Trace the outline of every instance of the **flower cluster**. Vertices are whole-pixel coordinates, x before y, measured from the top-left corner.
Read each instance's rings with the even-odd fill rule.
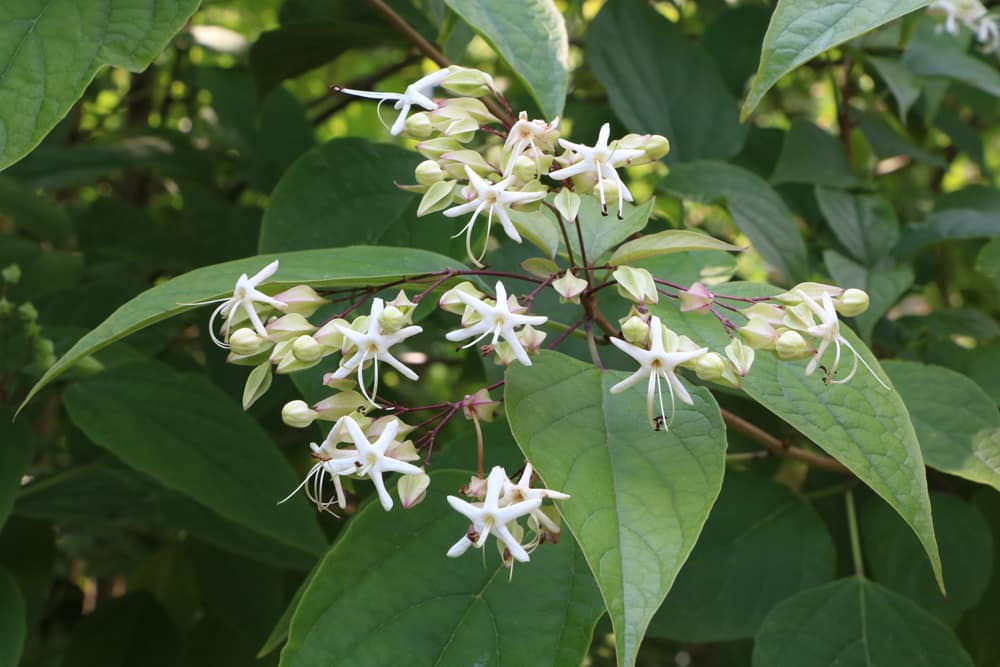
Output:
[[[1000,30],[995,17],[989,14],[985,6],[978,0],[936,0],[928,6],[928,11],[933,14],[943,15],[945,19],[942,28],[951,35],[958,36],[962,24],[973,33],[983,53],[989,53],[996,52],[1000,46]]]

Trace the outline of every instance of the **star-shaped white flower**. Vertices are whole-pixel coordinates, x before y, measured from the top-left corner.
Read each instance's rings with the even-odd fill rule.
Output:
[[[988,9],[978,0],[937,0],[929,5],[929,11],[943,13],[945,17],[944,28],[948,33],[957,36],[960,30],[959,23],[963,24],[974,33],[978,42],[982,45],[981,50],[986,53],[996,51],[1000,44],[1000,31],[994,18],[988,15]]]
[[[387,455],[387,451],[394,442],[399,431],[400,423],[398,419],[392,419],[375,441],[371,442],[353,418],[347,416],[342,418],[348,435],[355,445],[357,452],[356,462],[357,470],[353,473],[360,477],[367,477],[374,484],[383,508],[388,512],[393,506],[393,501],[384,483],[383,474],[387,472],[396,472],[406,475],[416,475],[423,474],[423,470],[415,465],[402,461]]]
[[[530,148],[535,156],[537,164],[540,151],[535,141],[541,141],[545,136],[557,129],[561,118],[557,116],[551,123],[547,123],[543,120],[529,120],[526,111],[520,111],[518,119],[509,131],[504,146],[504,152],[508,154],[507,161],[504,171],[504,176],[511,176],[516,160]]]
[[[802,299],[802,303],[818,318],[819,323],[805,328],[804,332],[818,338],[820,342],[813,357],[807,365],[805,375],[810,376],[820,364],[821,359],[831,344],[835,346],[835,355],[826,377],[826,381],[831,384],[844,384],[851,380],[857,371],[859,360],[884,388],[891,390],[858,353],[856,349],[840,333],[840,322],[830,293],[824,292],[820,295],[821,304],[802,290],[796,290],[796,294]],[[840,365],[842,345],[853,353],[853,361],[851,370],[846,377],[836,380],[832,379]]]
[[[521,236],[508,215],[508,206],[540,200],[545,196],[545,192],[528,192],[506,191],[515,177],[509,176],[494,184],[481,177],[466,164],[465,169],[470,185],[470,191],[466,202],[443,211],[444,216],[455,217],[473,212],[472,217],[466,226],[454,236],[466,234],[466,245],[468,256],[477,266],[482,267],[481,260],[486,251],[494,213],[497,215],[507,236],[516,242],[521,243]],[[479,215],[484,209],[488,209],[487,240],[482,252],[478,258],[474,257],[471,248],[471,238],[474,225]]]
[[[306,495],[318,510],[332,512],[329,508],[336,502],[340,509],[346,508],[346,498],[340,478],[341,476],[354,474],[357,470],[358,451],[353,449],[338,449],[337,444],[344,441],[345,434],[345,424],[339,419],[321,444],[310,443],[313,458],[317,460],[305,477],[302,483],[278,504],[285,502],[305,487]],[[332,480],[335,488],[335,495],[329,500],[324,499],[324,482],[327,476]]]
[[[532,365],[529,356],[518,338],[514,329],[523,325],[539,326],[547,321],[547,317],[525,315],[511,312],[506,290],[501,281],[496,282],[496,304],[490,305],[483,300],[459,290],[455,290],[455,295],[467,306],[480,316],[480,320],[470,326],[446,333],[447,340],[455,342],[478,336],[464,347],[471,347],[492,333],[493,337],[491,343],[495,345],[500,336],[510,345],[517,359],[523,364],[528,366]]]
[[[532,500],[536,499],[543,500],[547,498],[555,500],[565,500],[571,498],[569,494],[543,488],[530,488],[533,473],[533,469],[530,463],[526,463],[522,476],[516,484],[505,477],[502,496],[500,502],[501,506],[505,506],[526,500]],[[560,528],[539,507],[531,511],[530,515],[537,523],[553,533],[560,533]]]
[[[242,308],[259,336],[266,338],[268,333],[253,304],[261,303],[284,312],[288,305],[260,291],[256,288],[275,274],[280,263],[276,260],[266,266],[252,277],[242,274],[236,282],[232,296],[217,300],[187,305],[204,305],[221,301],[220,305],[211,314],[209,324],[210,337],[217,346],[228,349],[228,337],[231,328],[227,324],[224,339],[220,339],[215,332],[215,320],[220,315],[224,316],[228,322],[234,321],[238,311]]]
[[[380,318],[384,309],[384,301],[380,298],[374,298],[372,304],[367,332],[359,332],[349,327],[337,324],[336,328],[343,336],[356,346],[356,351],[350,358],[342,359],[339,367],[331,376],[331,380],[341,380],[346,378],[357,369],[357,380],[363,395],[372,405],[376,405],[374,398],[377,394],[379,379],[378,361],[388,363],[405,377],[411,380],[418,380],[418,375],[391,354],[389,348],[423,331],[422,327],[414,325],[404,327],[393,333],[383,333]],[[363,376],[364,363],[372,359],[374,379],[370,396],[366,389]]]
[[[601,127],[597,141],[593,147],[570,142],[560,138],[559,145],[576,153],[577,161],[565,168],[550,172],[549,176],[557,180],[561,180],[575,176],[589,174],[595,178],[600,195],[603,213],[607,215],[607,206],[603,181],[608,180],[616,184],[618,189],[618,217],[623,219],[623,201],[633,202],[633,197],[617,172],[616,168],[644,156],[644,151],[636,149],[610,149],[607,144],[610,133],[610,123],[606,123]]]
[[[514,559],[521,562],[528,562],[530,558],[526,550],[511,533],[507,525],[521,517],[530,514],[541,505],[542,499],[538,497],[500,507],[500,495],[507,478],[503,469],[496,465],[491,471],[487,479],[487,488],[485,498],[482,503],[473,504],[454,496],[448,496],[447,500],[451,507],[468,518],[472,525],[471,532],[475,539],[468,532],[446,552],[449,557],[461,556],[471,546],[482,547],[490,533],[494,534],[498,540],[502,541]]]
[[[393,108],[401,112],[389,130],[392,135],[399,135],[402,131],[411,108],[415,105],[429,111],[437,109],[437,105],[431,97],[433,90],[452,72],[448,67],[436,71],[421,78],[408,86],[403,93],[367,91],[345,88],[338,86],[331,87],[334,91],[365,98],[379,100],[379,109],[384,101],[394,101]]]
[[[689,405],[693,405],[692,398],[676,374],[676,368],[681,364],[695,359],[709,351],[704,347],[691,350],[666,350],[664,346],[662,322],[658,316],[652,316],[650,324],[651,349],[647,350],[617,338],[610,338],[611,343],[639,363],[641,367],[629,377],[613,386],[610,391],[615,394],[620,393],[637,383],[644,378],[648,378],[647,401],[647,415],[651,424],[658,429],[661,424],[668,429],[675,412],[675,402],[677,398]],[[670,420],[666,418],[660,385],[661,378],[665,381],[668,387],[672,406]],[[660,411],[660,424],[653,417],[653,400],[654,392],[658,395]]]

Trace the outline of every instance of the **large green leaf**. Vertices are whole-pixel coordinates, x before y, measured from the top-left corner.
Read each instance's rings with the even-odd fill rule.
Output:
[[[993,567],[993,545],[989,526],[977,508],[953,495],[936,493],[931,495],[936,528],[940,536],[942,560],[944,564],[948,596],[943,596],[937,586],[921,546],[904,522],[883,503],[871,502],[865,505],[860,517],[861,535],[865,554],[873,578],[886,587],[915,601],[924,609],[951,624],[955,623],[964,611],[974,606],[986,590]]]
[[[595,367],[555,352],[545,352],[529,367],[514,365],[508,370],[505,397],[507,413],[516,440],[547,485],[574,496],[558,506],[597,579],[614,627],[619,665],[632,665],[649,621],[663,600],[695,544],[722,484],[726,444],[725,429],[717,406],[707,389],[693,389],[694,406],[679,405],[669,431],[653,431],[645,417],[645,387],[637,387],[613,396],[609,388],[626,376],[620,372],[602,372]]]
[[[1000,235],[1000,221],[995,211],[969,208],[941,209],[928,215],[923,223],[910,224],[903,231],[902,238],[895,252],[898,257],[907,257],[932,244],[949,240],[988,237]]]
[[[320,554],[326,542],[304,497],[296,498],[278,507],[277,503],[299,484],[293,469],[261,427],[230,396],[201,376],[175,373],[170,367],[156,363],[122,365],[72,385],[64,394],[64,403],[73,422],[95,443],[107,449],[134,468],[156,479],[167,487],[188,495],[223,517],[301,551]]]
[[[910,39],[902,56],[902,64],[916,75],[925,78],[938,77],[957,80],[981,90],[991,96],[1000,96],[1000,75],[994,66],[967,53],[967,43],[941,30],[940,25],[930,19],[926,19],[920,23],[912,38]]]
[[[923,459],[907,409],[898,392],[885,389],[863,366],[848,384],[826,385],[818,373],[808,377],[803,374],[806,361],[784,362],[771,353],[759,351],[749,374],[742,381],[742,389],[749,396],[784,420],[847,467],[900,513],[917,535],[926,550],[938,581],[942,585],[940,560],[933,526]],[[670,327],[721,353],[730,340],[713,315],[698,312],[680,313],[677,305],[670,300],[662,300],[653,308]],[[715,288],[717,293],[746,297],[773,295],[779,291],[769,286],[749,283],[732,283]],[[841,326],[841,333],[861,354],[863,359],[888,383],[874,356],[848,327]],[[833,349],[824,358],[826,365],[832,364]],[[742,318],[733,314],[738,325]]]
[[[35,436],[25,423],[13,421],[13,411],[5,405],[0,405],[0,528],[1,530],[13,507],[15,496],[21,485],[21,479],[33,455]]]
[[[719,251],[741,251],[743,248],[725,242],[703,233],[689,230],[668,230],[646,235],[622,245],[613,254],[609,261],[612,265],[628,264],[652,257],[681,252],[714,250]]]
[[[0,567],[0,664],[13,666],[19,663],[27,631],[23,596],[16,581],[4,568]]]
[[[823,0],[779,0],[764,40],[757,73],[741,112],[744,118],[754,110],[764,95],[782,76],[826,50],[929,4],[929,0],[848,0],[832,4]]]
[[[413,207],[414,195],[398,188],[396,184],[414,182],[413,170],[420,158],[416,154],[393,145],[373,143],[363,139],[347,138],[333,140],[302,155],[283,175],[274,190],[263,219],[259,246],[262,253],[348,245],[378,243],[395,227],[409,227],[415,224],[432,225],[439,221],[430,219],[417,221]],[[439,231],[442,237],[449,236],[450,227],[442,226]]]
[[[568,37],[564,20],[553,0],[444,0],[449,7],[491,45],[526,86],[546,118],[551,119],[562,113],[569,81],[568,66]]]
[[[188,19],[199,4],[198,0],[125,0],[109,3],[74,0],[5,0],[0,7],[0,170],[17,161],[38,144],[79,98],[98,70],[107,65],[138,71],[144,69]]]
[[[770,180],[772,184],[796,183],[826,186],[837,188],[851,188],[859,185],[860,181],[853,173],[845,149],[840,140],[811,122],[803,119],[795,119],[786,133],[778,160]]]
[[[738,121],[737,102],[728,89],[711,57],[704,48],[689,41],[682,31],[642,0],[619,0],[606,3],[587,30],[586,49],[589,63],[609,95],[611,107],[631,132],[661,134],[669,139],[672,147],[667,159],[672,163],[708,158],[726,159],[737,153],[743,145],[746,130]]]
[[[655,203],[653,197],[637,207],[626,203],[622,221],[612,212],[602,216],[600,203],[596,197],[586,196],[581,198],[581,203],[578,215],[579,229],[588,260],[593,265],[598,264],[603,256],[617,245],[637,232],[642,231],[647,225]],[[581,261],[579,238],[572,223],[567,223],[567,230],[576,261]],[[566,245],[559,246],[564,250]]]
[[[740,230],[747,235],[754,247],[766,261],[782,272],[788,280],[804,278],[808,274],[805,244],[792,219],[791,213],[779,195],[763,180],[751,172],[735,165],[711,161],[701,161],[674,167],[661,183],[661,187],[678,196],[707,203],[723,203]]]
[[[926,463],[941,471],[1000,489],[1000,420],[994,400],[974,382],[960,373],[941,367],[903,361],[887,361],[883,366],[909,409]]]
[[[833,188],[817,186],[815,190],[817,202],[830,228],[853,257],[867,266],[872,266],[887,257],[899,238],[899,225],[891,204],[878,195],[855,195]]]
[[[753,654],[753,667],[795,666],[800,667],[972,667],[973,663],[958,640],[945,624],[910,601],[860,577],[851,577],[800,593],[780,604],[768,615],[756,636]]]
[[[281,264],[272,286],[285,287],[301,284],[324,287],[378,284],[407,275],[416,275],[452,268],[461,269],[462,265],[446,257],[417,249],[390,248],[373,246],[308,250],[299,252],[257,256],[197,269],[152,288],[121,306],[96,328],[78,341],[49,369],[28,395],[26,402],[45,386],[81,359],[134,332],[192,308],[192,303],[205,302],[231,293],[236,280],[241,273],[253,274],[274,259],[280,259]]]
[[[453,560],[446,557],[447,550],[466,530],[469,522],[450,508],[444,498],[469,481],[469,473],[435,471],[425,500],[414,508],[386,513],[376,502],[365,505],[323,560],[306,589],[292,619],[288,642],[282,652],[281,667],[325,667],[332,664],[357,665],[511,665],[580,665],[589,646],[594,625],[603,611],[596,587],[578,548],[568,536],[555,545],[545,544],[532,554],[530,563],[516,566],[511,581],[491,540],[481,553],[470,553]]]
[[[835,555],[833,543],[821,518],[808,502],[792,493],[788,488],[758,475],[731,472],[727,474],[722,490],[696,546],[664,603],[652,621],[649,632],[654,636],[684,641],[707,642],[752,637],[767,613],[775,604],[797,592],[827,582],[834,577]]]

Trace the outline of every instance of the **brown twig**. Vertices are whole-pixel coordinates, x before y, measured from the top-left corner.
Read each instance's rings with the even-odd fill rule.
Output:
[[[773,455],[790,458],[805,462],[809,465],[845,475],[852,475],[851,471],[844,465],[832,458],[791,445],[767,432],[758,426],[725,409],[720,409],[724,421],[728,427],[767,448]]]

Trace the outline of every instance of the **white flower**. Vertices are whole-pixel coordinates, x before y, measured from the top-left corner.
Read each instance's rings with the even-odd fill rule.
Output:
[[[539,161],[538,156],[542,152],[536,142],[544,145],[550,142],[559,124],[560,120],[558,116],[549,124],[542,120],[529,120],[526,112],[520,111],[518,119],[509,131],[504,146],[504,152],[508,154],[506,165],[504,171],[504,176],[511,176],[516,160],[530,148],[534,155],[537,166]]]
[[[645,156],[644,151],[636,149],[609,149],[608,142],[610,131],[610,123],[606,123],[601,127],[597,141],[593,147],[572,143],[560,138],[559,144],[575,153],[578,161],[562,169],[550,172],[549,177],[560,180],[580,175],[591,175],[596,181],[602,206],[602,212],[607,215],[607,205],[605,195],[605,179],[617,186],[618,196],[618,216],[620,220],[623,216],[623,201],[633,202],[632,195],[616,171],[618,167]]]
[[[843,384],[852,379],[857,370],[859,359],[865,367],[885,389],[891,390],[860,355],[857,351],[840,333],[840,324],[833,300],[829,293],[823,292],[820,296],[821,304],[802,290],[796,290],[796,292],[810,312],[818,318],[819,323],[805,327],[804,332],[816,337],[820,340],[815,353],[805,369],[805,376],[811,375],[819,365],[822,357],[832,343],[835,348],[835,356],[826,376],[826,381],[831,384]],[[841,355],[841,346],[846,347],[854,356],[851,370],[846,377],[838,380],[832,379],[839,367]],[[786,317],[786,324],[799,324],[796,317]],[[793,325],[792,329],[801,328]]]
[[[467,339],[478,335],[475,339],[463,347],[471,347],[490,334],[494,334],[491,342],[494,346],[500,336],[511,346],[517,359],[523,364],[529,366],[533,364],[514,330],[517,326],[528,325],[539,326],[547,321],[546,316],[531,316],[511,312],[506,290],[501,281],[496,282],[496,304],[488,305],[484,300],[461,291],[455,291],[456,296],[479,316],[479,321],[467,327],[446,333],[447,340],[455,342]]]
[[[356,368],[358,384],[364,396],[371,404],[375,405],[374,398],[377,394],[379,378],[378,363],[382,361],[390,365],[410,380],[418,380],[418,375],[391,354],[389,348],[423,331],[422,327],[413,325],[402,328],[392,333],[383,333],[380,321],[385,302],[380,298],[374,298],[372,304],[367,332],[359,332],[349,327],[337,324],[336,329],[357,348],[350,358],[342,359],[339,368],[331,375],[331,381],[346,379]],[[369,360],[373,361],[374,380],[371,395],[367,393],[363,376],[364,363]]]
[[[565,500],[571,498],[569,494],[543,488],[530,488],[533,469],[530,463],[526,463],[522,476],[516,484],[505,477],[503,487],[503,494],[500,502],[501,506],[507,506],[521,501],[538,499],[543,500],[547,498],[555,500]],[[540,507],[531,511],[530,515],[538,524],[552,533],[560,533],[560,528]]]
[[[960,30],[959,23],[963,24],[975,34],[976,38],[982,45],[981,50],[986,53],[996,51],[1000,44],[1000,31],[994,18],[988,15],[986,7],[978,0],[937,0],[929,5],[928,10],[933,13],[941,13],[945,15],[944,30],[950,34],[957,36]]]
[[[468,223],[456,236],[466,233],[466,247],[469,258],[478,266],[483,266],[480,262],[486,251],[486,244],[478,258],[474,257],[471,248],[471,239],[473,228],[477,218],[484,208],[488,208],[487,243],[495,212],[507,236],[516,242],[521,243],[521,237],[508,214],[507,206],[540,200],[545,197],[545,192],[528,192],[506,191],[513,179],[512,175],[494,184],[478,175],[466,164],[464,168],[469,180],[469,186],[466,202],[443,211],[444,216],[455,217],[473,212],[472,217]]]
[[[349,436],[355,445],[357,453],[355,474],[360,477],[366,477],[373,482],[383,507],[387,512],[393,508],[393,501],[386,488],[382,475],[387,472],[396,472],[406,475],[421,475],[425,472],[415,465],[387,456],[387,451],[394,442],[399,431],[400,421],[394,418],[387,425],[375,441],[371,442],[357,423],[349,415],[342,418]]]
[[[334,91],[365,98],[379,100],[379,109],[384,101],[395,101],[393,108],[401,112],[391,127],[389,132],[394,136],[401,133],[411,108],[415,105],[429,111],[437,110],[437,105],[431,97],[433,91],[452,71],[448,68],[444,68],[427,75],[408,86],[403,93],[365,91],[345,88],[338,86],[331,87]]]
[[[209,332],[212,340],[219,347],[228,348],[228,338],[230,331],[228,324],[234,321],[239,309],[243,309],[258,335],[264,338],[268,337],[268,333],[253,304],[261,303],[284,312],[288,305],[260,291],[256,288],[275,274],[280,263],[276,260],[251,277],[243,273],[236,282],[232,296],[219,300],[186,305],[204,305],[209,303],[222,302],[211,314],[209,324]],[[215,320],[220,314],[227,319],[225,340],[220,340],[215,331]]]
[[[447,500],[451,507],[468,518],[472,524],[471,530],[452,546],[446,554],[450,557],[457,557],[466,552],[470,546],[482,547],[490,533],[494,534],[498,540],[502,541],[514,559],[521,562],[528,562],[530,558],[527,552],[509,530],[508,524],[523,516],[530,514],[541,506],[542,499],[538,497],[500,507],[500,495],[507,478],[503,469],[496,465],[488,475],[486,495],[482,503],[473,504],[454,496],[448,496]]]
[[[358,450],[349,449],[338,449],[336,445],[344,439],[344,422],[338,421],[321,445],[310,443],[313,458],[317,460],[307,474],[303,482],[278,504],[286,502],[301,489],[305,488],[306,495],[318,510],[333,512],[328,508],[335,503],[342,509],[346,508],[346,499],[340,477],[354,474],[357,469]],[[328,475],[335,487],[335,496],[328,500],[324,500],[323,485]]]
[[[662,323],[659,317],[652,316],[650,322],[650,334],[651,344],[649,350],[616,338],[609,339],[613,344],[640,364],[640,368],[629,377],[613,386],[610,391],[617,394],[634,385],[644,378],[648,378],[647,403],[647,415],[650,422],[658,431],[661,425],[668,428],[673,419],[675,411],[675,402],[677,398],[689,405],[693,405],[692,398],[676,374],[677,366],[697,358],[709,350],[705,347],[689,350],[665,349]],[[667,383],[672,405],[670,420],[666,419],[660,384],[661,378]],[[653,420],[653,402],[654,390],[659,399],[660,421]],[[669,347],[676,348],[677,344]]]

